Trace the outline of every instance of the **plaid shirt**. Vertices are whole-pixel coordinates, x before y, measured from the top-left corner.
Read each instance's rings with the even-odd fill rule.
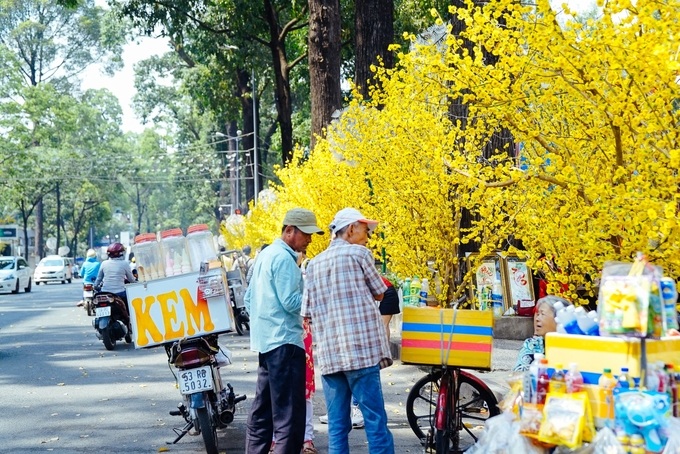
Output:
[[[310,261],[307,267],[302,306],[302,315],[310,317],[313,336],[315,343],[315,365],[325,375],[343,371],[350,371],[378,365],[382,368],[392,364],[386,333],[379,310],[379,304],[373,297],[384,293],[387,288],[375,267],[373,255],[365,246],[351,244],[339,238],[332,241],[329,248]]]

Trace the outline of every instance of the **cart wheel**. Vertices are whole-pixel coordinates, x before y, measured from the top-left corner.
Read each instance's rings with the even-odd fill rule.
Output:
[[[458,378],[458,398],[456,408],[456,415],[447,418],[452,426],[447,431],[435,433],[434,426],[434,414],[439,391],[439,385],[442,374],[442,370],[435,370],[416,382],[409,393],[406,404],[406,412],[409,425],[417,437],[426,445],[426,449],[436,449],[437,440],[442,448],[443,439],[448,438],[450,447],[449,452],[459,453],[464,452],[476,442],[484,427],[485,422],[488,418],[500,414],[495,396],[491,390],[469,373],[460,370]],[[428,432],[435,435],[427,436]]]

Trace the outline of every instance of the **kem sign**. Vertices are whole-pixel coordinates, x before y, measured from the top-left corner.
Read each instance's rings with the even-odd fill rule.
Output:
[[[225,295],[208,298],[203,297],[198,293],[197,272],[129,285],[126,288],[129,305],[135,348],[152,347],[176,340],[232,330],[234,326],[231,308]]]

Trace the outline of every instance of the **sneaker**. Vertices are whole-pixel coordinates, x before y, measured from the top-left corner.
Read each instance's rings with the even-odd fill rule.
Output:
[[[319,420],[321,424],[328,424],[328,416],[327,414],[319,417]]]
[[[352,410],[351,417],[352,427],[357,429],[359,428],[363,428],[364,426],[364,419],[360,409],[359,410],[359,406],[352,406]]]
[[[315,447],[312,440],[309,440],[304,442],[303,447],[301,454],[318,454],[318,450]]]

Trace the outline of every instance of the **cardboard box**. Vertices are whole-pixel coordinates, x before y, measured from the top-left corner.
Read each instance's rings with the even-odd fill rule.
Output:
[[[204,335],[232,331],[235,326],[233,313],[223,271],[219,268],[209,270],[207,275],[200,277],[204,285],[199,290],[199,273],[195,272],[139,283],[129,284],[126,288],[130,311],[133,339],[135,348],[148,348],[184,338],[200,337]]]
[[[596,427],[602,427],[608,404],[602,401],[598,383],[604,368],[610,368],[615,378],[619,375],[622,367],[628,367],[630,376],[638,382],[641,375],[642,344],[640,339],[620,337],[604,337],[548,333],[545,339],[545,352],[550,368],[548,372],[552,375],[557,364],[561,364],[564,369],[568,369],[570,363],[578,363],[578,368],[584,377],[585,389],[588,392]],[[680,364],[680,337],[667,337],[659,339],[645,339],[647,364],[659,361],[676,365]]]
[[[566,370],[570,363],[577,363],[586,384],[597,385],[604,368],[610,368],[615,377],[619,374],[622,367],[628,367],[631,376],[636,379],[640,378],[641,360],[641,340],[636,338],[587,336],[556,333],[547,333],[545,340],[545,350],[549,365],[553,369],[559,362]],[[659,361],[680,365],[680,337],[666,337],[658,340],[650,339],[645,340],[648,363]]]
[[[456,316],[455,327],[453,323],[454,310],[429,307],[404,307],[402,317],[402,338],[401,359],[403,363],[412,364],[441,365],[446,361],[447,365],[466,368],[490,370],[493,339],[493,326],[494,320],[492,311],[458,310]],[[450,341],[450,350],[447,361],[447,352]]]

